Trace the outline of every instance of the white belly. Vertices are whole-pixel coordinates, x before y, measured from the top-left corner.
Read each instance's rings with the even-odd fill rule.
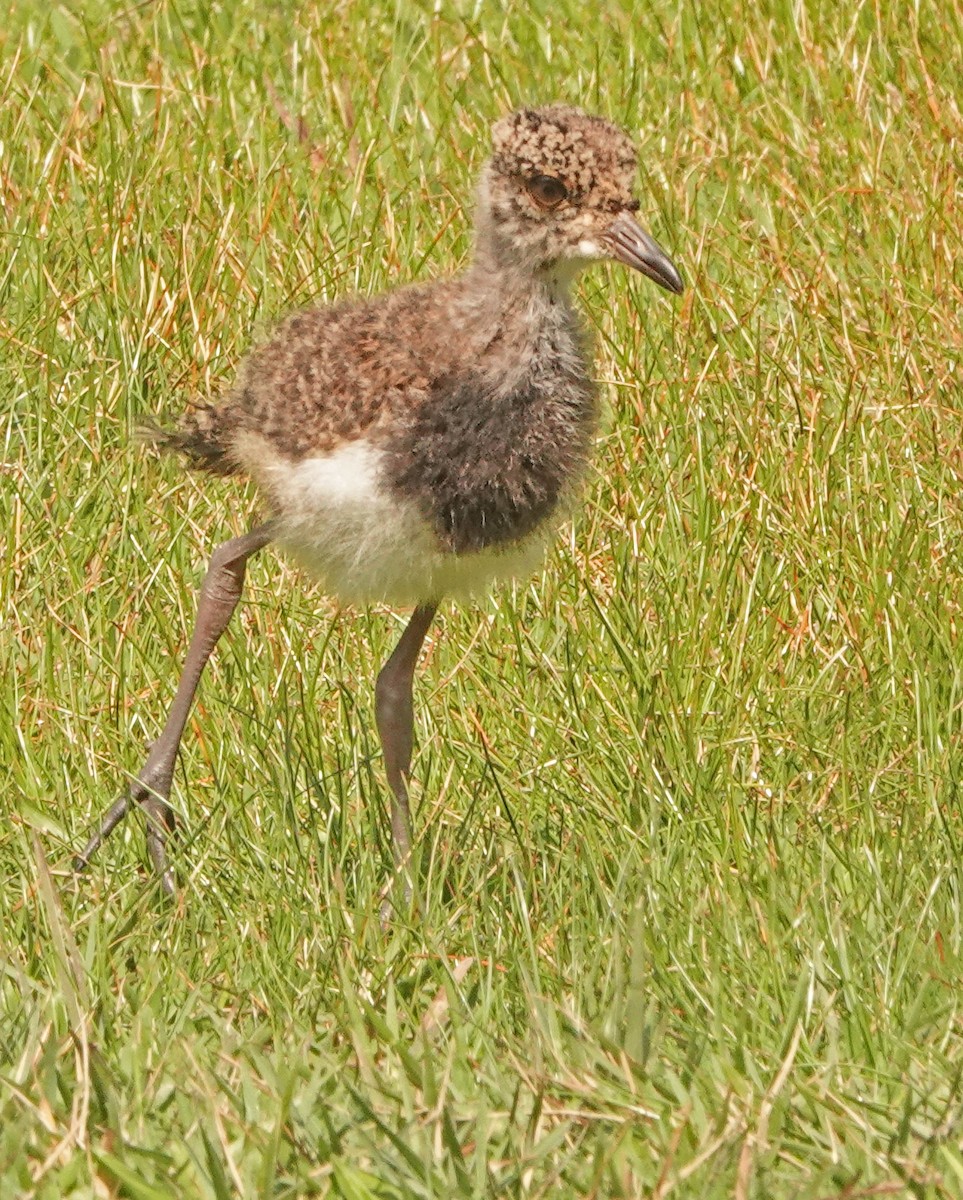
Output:
[[[352,442],[328,455],[293,463],[275,458],[261,440],[248,436],[238,450],[253,478],[269,493],[280,525],[276,541],[343,603],[362,603],[381,601],[400,606],[482,594],[498,579],[531,572],[540,561],[549,529],[541,530],[517,545],[458,556],[443,549],[415,505],[393,496],[381,482],[380,463],[384,452],[363,441]]]

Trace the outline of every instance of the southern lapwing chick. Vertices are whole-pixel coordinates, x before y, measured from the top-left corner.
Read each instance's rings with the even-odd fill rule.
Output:
[[[241,596],[247,560],[272,541],[287,551],[343,603],[415,606],[410,622],[376,680],[375,713],[393,800],[391,822],[396,862],[405,865],[412,839],[407,787],[413,740],[412,684],[416,660],[439,602],[480,594],[497,580],[531,570],[551,534],[570,507],[590,456],[598,415],[586,334],[568,297],[578,269],[600,259],[618,259],[676,294],[684,287],[674,264],[635,219],[636,152],[627,134],[603,119],[560,105],[517,111],[494,124],[492,156],[480,174],[473,262],[459,277],[295,313],[245,363],[235,388],[222,402],[193,409],[174,431],[153,434],[159,447],[181,452],[189,466],[217,474],[250,476],[259,486],[270,514],[267,522],[215,549],[200,595],[196,625],[168,720],[138,776],[107,813],[75,862],[80,870],[128,812],[139,806],[146,812],[148,852],[167,892],[174,889],[165,840],[175,823],[169,797],[176,755],[199,679]]]

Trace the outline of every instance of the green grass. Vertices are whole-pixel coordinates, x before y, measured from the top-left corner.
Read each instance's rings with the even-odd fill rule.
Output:
[[[11,4],[0,31],[0,411],[3,433],[0,568],[0,1195],[7,1197],[608,1197],[787,1198],[963,1195],[963,905],[961,560],[963,292],[963,12],[958,1],[904,5],[654,0],[595,13],[569,0],[500,14],[497,6],[94,1],[70,6]],[[492,118],[519,102],[574,101],[630,125],[643,146],[642,213],[688,277],[681,302],[617,268],[594,269],[582,282],[610,414],[583,506],[538,575],[474,608],[446,609],[432,632],[418,684],[417,819],[426,873],[422,912],[381,931],[378,900],[390,870],[385,793],[372,717],[372,676],[401,628],[399,614],[342,612],[270,552],[251,564],[247,601],[203,682],[172,797],[186,824],[174,851],[183,892],[167,907],[144,868],[142,831],[134,821],[81,879],[69,874],[70,855],[159,730],[186,644],[206,555],[254,519],[256,497],[232,485],[189,478],[132,442],[133,427],[225,387],[250,342],[291,306],[446,273],[469,254],[470,194]]]

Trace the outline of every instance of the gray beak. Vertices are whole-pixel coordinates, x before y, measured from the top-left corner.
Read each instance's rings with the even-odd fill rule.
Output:
[[[614,258],[646,275],[662,287],[677,294],[681,294],[685,288],[678,270],[656,241],[629,215],[623,212],[615,220],[606,232],[605,239],[607,247]]]

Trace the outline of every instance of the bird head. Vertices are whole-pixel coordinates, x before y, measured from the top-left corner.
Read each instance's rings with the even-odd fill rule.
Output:
[[[480,225],[497,244],[499,257],[535,268],[575,267],[610,257],[635,268],[671,292],[682,293],[683,285],[679,272],[659,245],[634,218],[640,204],[633,193],[638,162],[635,147],[626,133],[608,121],[562,104],[517,110],[498,121],[493,128],[493,153],[483,172],[480,190]]]

